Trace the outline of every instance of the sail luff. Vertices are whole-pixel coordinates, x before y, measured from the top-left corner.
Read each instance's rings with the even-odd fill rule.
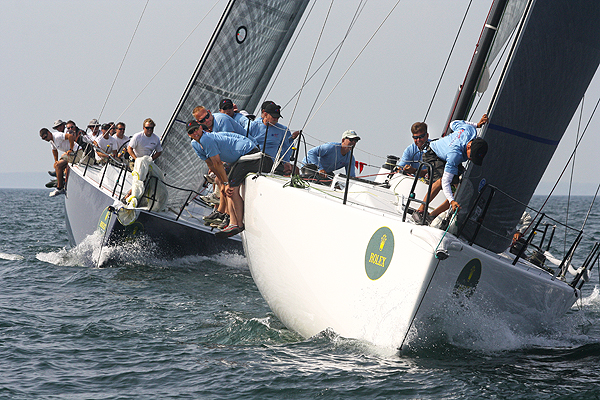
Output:
[[[514,53],[508,61],[507,73],[499,83],[500,88],[490,111],[490,120],[482,135],[489,145],[489,150],[481,167],[469,165],[456,198],[465,211],[472,207],[478,190],[487,182],[516,199],[517,203],[502,195],[496,195],[490,205],[475,243],[494,252],[500,252],[506,249],[510,243],[512,234],[525,208],[529,202],[600,63],[600,31],[597,27],[597,22],[600,18],[600,3],[583,0],[551,0],[537,1],[533,0],[532,4]],[[465,237],[470,238],[475,229],[475,221],[465,221],[466,212],[458,214],[459,224],[465,223]]]
[[[215,44],[216,39],[221,31],[226,20],[233,6],[237,0],[230,0],[227,5],[216,28],[211,37],[207,46],[204,51],[196,68],[190,79],[178,104],[175,109],[171,118],[160,140],[164,141],[169,133],[172,132],[172,127],[176,120],[177,115],[185,103],[197,78],[201,71],[203,66],[207,59],[207,58]]]
[[[450,125],[450,121],[458,119],[466,119],[481,76],[486,64],[488,58],[488,54],[492,46],[497,29],[508,0],[495,0],[491,8],[485,23],[484,28],[479,41],[474,55],[458,97],[451,113],[445,125],[443,136],[449,133]]]
[[[216,111],[221,98],[229,98],[241,109],[254,108],[260,99],[307,5],[310,0],[231,0],[219,21],[210,42],[203,54],[162,138],[163,154],[157,160],[157,164],[165,172],[167,184],[182,189],[200,191],[204,180],[203,176],[207,170],[206,164],[199,159],[191,147],[185,129],[185,122],[192,118],[191,110],[200,105]],[[188,192],[174,188],[169,188],[169,208],[180,208],[188,198]]]

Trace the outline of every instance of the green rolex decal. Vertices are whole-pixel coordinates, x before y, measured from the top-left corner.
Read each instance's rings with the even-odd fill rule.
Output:
[[[372,280],[377,280],[382,276],[390,265],[394,250],[394,237],[392,231],[387,227],[381,227],[373,234],[368,244],[365,255],[365,267],[367,276]]]

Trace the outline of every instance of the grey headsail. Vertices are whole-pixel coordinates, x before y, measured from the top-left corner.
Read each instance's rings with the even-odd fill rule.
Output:
[[[522,203],[528,204],[542,176],[600,63],[600,30],[597,25],[600,18],[600,2],[585,0],[545,0],[533,1],[513,54],[508,61],[507,72],[499,84],[499,90],[490,112],[490,120],[482,135],[490,146],[481,168],[470,164],[456,198],[464,211],[470,208],[484,182],[497,187]],[[498,253],[506,249],[510,243],[510,239],[525,207],[502,195],[493,198],[474,243]],[[472,241],[476,228],[475,217],[471,217],[464,227],[463,236]],[[465,224],[466,212],[459,214],[459,225]],[[476,209],[482,210],[483,201]]]
[[[223,14],[215,31],[162,137],[163,154],[157,160],[157,164],[165,172],[167,183],[176,187],[198,191],[204,181],[203,176],[207,169],[206,164],[200,160],[191,147],[189,138],[185,130],[185,123],[193,118],[191,112],[197,106],[201,105],[212,110],[216,109],[221,98],[230,98],[241,109],[253,111],[257,105],[307,5],[309,0],[231,0]],[[169,187],[169,207],[181,207],[188,197],[188,193]]]

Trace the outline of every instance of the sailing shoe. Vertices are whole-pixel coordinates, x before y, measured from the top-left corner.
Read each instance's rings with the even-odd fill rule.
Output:
[[[430,215],[427,216],[425,223],[423,223],[423,212],[417,210],[413,212],[412,217],[414,222],[418,225],[428,225],[432,222],[434,218]]]
[[[211,224],[211,227],[215,227],[222,230],[228,226],[230,222],[230,218],[228,214],[225,214],[225,217],[221,223],[215,223]]]
[[[220,204],[220,200],[216,193],[215,194],[214,192],[209,195],[205,196],[201,196],[201,199],[208,204],[215,205],[219,206],[218,205]]]
[[[53,177],[56,177],[56,171],[48,171],[48,174]]]
[[[423,212],[416,210],[412,213],[412,218],[414,222],[418,225],[422,224],[423,218]]]
[[[245,227],[239,227],[236,225],[230,225],[228,226],[222,230],[216,233],[215,236],[219,238],[225,238],[233,236],[243,231]]]
[[[214,184],[215,182],[215,174],[211,172],[210,174],[204,175],[205,180],[209,183]]]
[[[227,214],[219,212],[220,211],[213,211],[210,215],[203,217],[203,218],[205,225],[209,225],[213,223],[221,223],[225,218]]]
[[[44,185],[48,188],[52,188],[57,186],[57,181],[56,179],[52,179],[52,180]]]
[[[64,194],[66,193],[64,188],[57,188],[48,195],[51,197],[53,197],[59,195]]]

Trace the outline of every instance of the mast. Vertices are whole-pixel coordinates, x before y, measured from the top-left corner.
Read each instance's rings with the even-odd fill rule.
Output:
[[[491,48],[502,16],[508,0],[495,0],[492,5],[486,21],[470,65],[463,83],[460,88],[455,102],[444,128],[443,136],[448,135],[450,122],[457,119],[462,120],[466,119],[487,61],[489,52]]]
[[[526,4],[517,34],[489,108],[489,121],[481,134],[490,148],[481,166],[469,163],[456,195],[456,201],[462,206],[456,221],[462,227],[461,236],[473,243],[497,253],[504,251],[510,244],[515,228],[541,179],[600,63],[600,30],[596,27],[600,16],[600,3],[587,0],[529,0]],[[497,189],[488,204],[488,196],[492,191],[484,189],[487,183]],[[473,208],[476,216],[470,219],[467,211]],[[480,214],[487,209],[484,219]]]

